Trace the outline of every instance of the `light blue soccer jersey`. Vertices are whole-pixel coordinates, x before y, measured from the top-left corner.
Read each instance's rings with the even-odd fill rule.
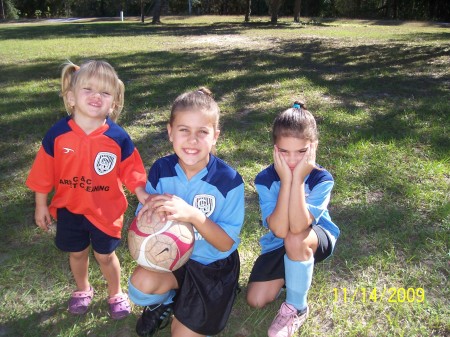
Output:
[[[327,207],[330,200],[330,194],[334,184],[333,178],[329,172],[323,169],[313,169],[309,175],[305,179],[305,191],[307,207],[313,216],[313,225],[319,225],[329,233],[334,249],[334,244],[340,233],[339,229],[331,220]],[[263,226],[268,227],[266,219],[274,211],[277,201],[280,188],[280,179],[275,169],[273,164],[268,167],[259,173],[255,179],[255,183],[259,198]],[[261,237],[260,242],[262,254],[272,251],[284,245],[284,240],[277,237],[270,231]]]
[[[199,209],[210,219],[221,227],[235,242],[229,251],[221,252],[204,239],[195,229],[195,245],[191,259],[203,264],[208,264],[227,257],[236,250],[240,242],[239,236],[244,220],[244,185],[242,176],[222,160],[212,155],[206,167],[189,180],[178,163],[178,158],[175,153],[157,160],[150,169],[146,186],[147,194],[160,194],[167,193],[175,195],[181,198],[191,205]],[[140,204],[137,209],[136,214],[142,206]]]

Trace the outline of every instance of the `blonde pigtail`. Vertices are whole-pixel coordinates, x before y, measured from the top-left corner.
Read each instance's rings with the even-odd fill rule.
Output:
[[[67,95],[70,90],[73,77],[76,71],[77,71],[81,68],[80,67],[69,61],[68,61],[64,66],[62,70],[61,77],[61,91],[60,95],[63,99],[64,103],[64,105],[68,114],[68,115],[72,115],[74,108],[74,106],[70,104],[68,100],[68,96]]]
[[[125,87],[123,82],[119,79],[118,80],[118,89],[115,96],[114,101],[114,107],[109,117],[112,121],[116,122],[118,119],[123,109],[124,105],[124,101]]]

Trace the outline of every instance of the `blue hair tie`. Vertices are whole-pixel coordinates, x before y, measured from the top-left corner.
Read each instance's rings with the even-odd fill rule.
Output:
[[[301,105],[297,103],[294,103],[293,108],[297,109],[301,109]]]

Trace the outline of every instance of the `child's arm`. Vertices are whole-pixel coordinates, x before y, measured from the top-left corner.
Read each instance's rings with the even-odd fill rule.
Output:
[[[315,154],[316,144],[311,144],[301,161],[297,165],[294,170],[293,175],[291,191],[291,196],[289,202],[289,224],[290,230],[293,234],[297,234],[308,228],[313,222],[314,218],[307,207],[305,192],[305,179],[315,166]]]
[[[270,230],[272,231],[274,235],[280,238],[285,238],[289,231],[289,203],[291,196],[292,173],[286,162],[276,146],[274,146],[273,156],[274,160],[274,166],[277,173],[280,178],[280,190],[278,196],[276,205],[272,213],[268,216],[266,220]]]
[[[36,204],[35,213],[35,221],[38,226],[42,229],[46,231],[49,229],[47,225],[50,225],[52,221],[49,211],[47,203],[47,200],[48,194],[46,193],[35,192],[35,200]]]
[[[193,209],[192,217],[190,222],[194,225],[197,230],[203,237],[207,241],[217,249],[220,251],[225,252],[231,249],[231,248],[235,242],[219,225],[214,222],[209,218],[201,211],[195,207],[191,206]]]
[[[165,194],[163,195],[159,195],[152,197],[153,208],[159,212],[164,212],[168,215],[165,217],[169,220],[177,220],[191,223],[203,237],[207,241],[217,249],[224,252],[230,250],[234,243],[234,240],[217,224],[208,218],[202,211],[187,203],[181,198],[174,195]]]
[[[147,193],[144,186],[139,186],[135,188],[135,193],[137,197],[139,202],[144,205],[145,203],[145,202],[150,195],[150,194]]]

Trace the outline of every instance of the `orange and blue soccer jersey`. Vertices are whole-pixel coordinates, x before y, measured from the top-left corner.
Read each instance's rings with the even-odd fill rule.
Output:
[[[129,136],[121,127],[108,119],[104,125],[88,135],[68,116],[58,122],[48,131],[43,140],[25,185],[35,192],[48,193],[55,190],[49,209],[52,216],[56,219],[56,208],[66,208],[73,213],[83,215],[98,228],[110,236],[120,238],[123,224],[123,216],[128,205],[123,189],[122,183],[133,193],[138,186],[144,187],[146,183],[146,172],[141,158]]]

